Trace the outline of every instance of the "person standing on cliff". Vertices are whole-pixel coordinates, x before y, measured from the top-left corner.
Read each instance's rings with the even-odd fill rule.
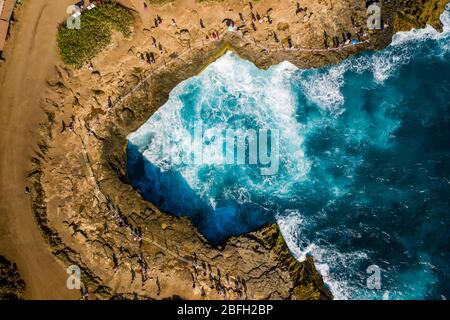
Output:
[[[158,275],[156,279],[157,292],[157,296],[159,296],[161,291],[160,283]]]
[[[136,273],[133,268],[134,267],[130,267],[131,277],[131,283],[133,283],[136,277]]]

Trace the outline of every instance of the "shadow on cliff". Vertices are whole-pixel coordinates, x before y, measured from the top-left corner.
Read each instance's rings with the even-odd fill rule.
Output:
[[[139,191],[143,198],[156,206],[161,210],[177,216],[188,216],[196,227],[207,239],[212,245],[221,245],[228,237],[241,235],[258,229],[274,219],[263,214],[256,207],[243,207],[234,203],[228,202],[214,208],[206,201],[198,196],[179,172],[170,170],[164,171],[146,159],[139,150],[138,146],[128,141],[126,153],[128,178],[132,186]]]

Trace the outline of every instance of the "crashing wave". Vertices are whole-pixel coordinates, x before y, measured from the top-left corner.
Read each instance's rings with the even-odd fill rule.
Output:
[[[144,163],[144,172],[138,171],[131,181],[145,196],[173,214],[192,214],[194,222],[207,237],[225,237],[251,230],[275,217],[290,249],[297,259],[302,260],[310,253],[315,257],[316,266],[336,298],[405,298],[413,285],[415,298],[425,297],[431,284],[439,280],[432,273],[435,264],[429,262],[434,258],[420,253],[420,265],[403,270],[393,262],[382,271],[393,276],[388,281],[389,291],[375,292],[365,289],[366,266],[369,260],[376,259],[377,248],[350,248],[345,241],[361,242],[362,233],[379,236],[383,244],[397,240],[405,245],[412,245],[405,239],[396,239],[398,235],[386,232],[379,225],[367,225],[365,220],[376,219],[376,212],[383,203],[399,202],[399,206],[407,208],[408,192],[416,192],[419,187],[407,185],[407,189],[383,189],[399,172],[398,168],[383,168],[389,173],[374,178],[372,169],[365,163],[380,154],[387,156],[396,148],[395,140],[406,118],[411,114],[400,108],[405,103],[411,103],[396,78],[408,65],[417,62],[418,55],[425,54],[428,59],[446,57],[449,48],[450,12],[442,14],[444,33],[439,33],[430,27],[396,34],[391,45],[382,51],[365,53],[347,60],[338,65],[316,70],[299,70],[287,61],[264,71],[229,52],[208,67],[199,75],[181,83],[172,91],[167,102],[140,128],[129,136],[129,171],[131,176],[136,164]],[[247,129],[275,129],[280,131],[280,152],[282,156],[279,173],[275,176],[261,176],[251,167],[227,166],[220,146],[213,143],[213,130],[223,131],[230,127],[242,136]],[[205,127],[209,151],[204,164],[194,165],[179,160],[188,157],[203,147],[193,142],[195,128],[201,121]],[[430,127],[438,118],[431,109],[418,109],[413,112],[420,112],[421,125]],[[356,226],[347,225],[357,218],[351,215],[350,209],[368,209],[368,216]],[[355,186],[361,172],[375,181],[360,188]],[[406,158],[407,165],[397,164],[406,171],[415,166],[421,169],[422,164],[410,164]],[[415,91],[411,81],[409,95],[423,89],[423,82]],[[344,210],[340,207],[346,200],[351,202]],[[383,164],[383,159],[377,159],[375,165]],[[362,151],[370,152],[364,158]],[[395,282],[407,283],[403,287]]]

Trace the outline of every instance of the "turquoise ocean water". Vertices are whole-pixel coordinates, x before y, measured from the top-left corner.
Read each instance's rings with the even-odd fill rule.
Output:
[[[169,100],[138,130],[130,135],[127,152],[129,176],[133,186],[147,199],[172,214],[189,216],[200,231],[212,243],[219,244],[228,237],[257,229],[266,223],[277,221],[293,254],[300,260],[310,253],[315,257],[317,266],[337,299],[442,299],[450,296],[450,11],[441,15],[445,30],[441,34],[430,28],[397,34],[389,47],[379,52],[367,52],[351,58],[338,65],[312,70],[300,70],[286,61],[265,71],[231,53],[227,53],[197,76],[180,83],[171,93]],[[221,164],[220,152],[212,153],[200,164],[173,161],[200,148],[192,139],[200,123],[204,131],[206,148],[214,149],[212,129],[222,131],[230,128],[239,134],[245,134],[250,129],[279,131],[279,170],[275,175],[262,176],[258,165]],[[367,268],[374,265],[380,267],[381,289],[367,288]]]

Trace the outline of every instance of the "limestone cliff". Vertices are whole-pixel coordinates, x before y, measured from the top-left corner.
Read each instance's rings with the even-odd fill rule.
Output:
[[[394,32],[411,30],[413,28],[423,28],[428,24],[438,30],[442,30],[442,24],[439,18],[444,10],[446,5],[450,1],[446,0],[394,0],[395,10],[393,28],[394,26]]]
[[[25,282],[22,280],[15,264],[11,262],[7,259],[4,256],[0,255],[0,300],[14,300],[21,299],[25,288]]]
[[[270,13],[274,21],[258,23],[254,31],[247,25],[238,33],[221,33],[219,38],[205,40],[204,30],[175,31],[140,26],[132,41],[112,44],[112,49],[94,60],[94,70],[74,70],[60,65],[48,83],[48,91],[42,102],[49,119],[41,128],[42,140],[33,159],[34,168],[29,175],[34,214],[53,252],[66,264],[78,264],[82,270],[84,293],[89,292],[89,298],[146,298],[150,299],[173,298],[196,299],[331,299],[332,295],[315,269],[312,256],[302,263],[293,258],[277,226],[270,225],[258,231],[232,238],[221,246],[214,247],[207,242],[187,218],[178,218],[163,212],[142,198],[128,183],[124,150],[127,135],[137,129],[166,101],[170,91],[180,82],[198,73],[227,49],[231,49],[244,58],[263,68],[287,60],[302,68],[319,67],[335,63],[364,50],[382,48],[389,43],[393,32],[435,21],[441,7],[441,1],[420,1],[408,10],[409,1],[400,1],[398,9],[389,1],[386,14],[394,20],[394,28],[373,34],[356,45],[342,45],[349,41],[345,32],[364,34],[365,2],[361,0],[351,1],[312,1],[307,12],[296,13],[296,5],[287,1],[278,7],[268,8],[272,3],[261,1],[253,5],[254,9]],[[214,6],[214,14],[231,14],[220,6],[243,5],[235,0],[202,4],[203,9]],[[159,31],[170,49],[149,49],[151,37]],[[157,62],[144,62],[150,50]],[[339,45],[328,49],[332,35],[337,41]],[[163,5],[160,13],[165,20]]]

